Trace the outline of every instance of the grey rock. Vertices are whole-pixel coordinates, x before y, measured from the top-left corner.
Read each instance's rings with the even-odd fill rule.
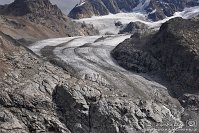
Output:
[[[124,27],[122,30],[120,30],[119,34],[126,34],[131,33],[129,34],[140,33],[142,34],[146,32],[151,32],[150,27],[149,29],[148,25],[145,24],[140,22],[131,22],[125,26]]]
[[[115,26],[118,27],[123,26],[122,22],[120,21],[116,22],[115,21]]]

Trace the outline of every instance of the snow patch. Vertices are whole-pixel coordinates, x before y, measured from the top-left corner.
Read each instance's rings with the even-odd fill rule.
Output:
[[[148,14],[152,14],[156,13],[157,10],[155,8],[153,11]]]
[[[77,7],[83,6],[83,5],[87,2],[83,1],[81,3],[76,6]]]

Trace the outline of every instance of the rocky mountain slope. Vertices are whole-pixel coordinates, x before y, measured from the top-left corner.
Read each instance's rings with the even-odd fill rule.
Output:
[[[162,127],[157,126],[158,123],[172,123],[177,125],[172,130],[174,131],[183,126],[183,121],[179,120],[183,112],[177,102],[163,96],[159,99],[137,99],[137,100],[123,93],[122,88],[117,94],[112,88],[101,85],[97,83],[86,80],[81,80],[70,76],[66,71],[40,59],[30,51],[22,46],[16,41],[10,37],[2,33],[0,33],[0,103],[0,132],[5,133],[9,132],[12,133],[46,132],[53,133],[107,133],[130,133],[151,132]],[[164,99],[167,101],[161,101],[160,99]],[[169,105],[165,103],[169,101]]]
[[[139,12],[146,13],[150,19],[155,20],[159,20],[164,18],[167,16],[172,16],[175,12],[180,11],[181,11],[186,7],[190,7],[199,5],[199,2],[196,0],[122,0],[124,1],[118,0],[85,0],[85,2],[73,8],[71,12],[69,13],[69,17],[76,19],[85,18],[91,17],[95,15],[97,16],[102,15],[107,15],[110,13],[114,14],[118,13],[122,11],[127,12]]]
[[[68,17],[64,15],[61,11],[56,5],[52,5],[49,0],[15,0],[14,2],[8,5],[2,6],[1,5],[0,12],[0,30],[9,35],[10,35],[16,39],[21,39],[21,41],[34,41],[48,38],[57,37],[68,36],[89,35],[93,35],[98,34],[97,30],[94,29],[91,25],[79,24],[72,22]]]
[[[158,32],[151,35],[146,35],[134,34],[131,39],[129,39],[117,46],[112,52],[112,56],[116,59],[119,64],[128,69],[133,71],[145,73],[152,73],[162,72],[161,76],[167,79],[170,83],[172,85],[171,90],[172,94],[176,97],[187,107],[193,107],[198,110],[198,105],[199,101],[198,97],[199,87],[199,75],[198,71],[199,63],[199,27],[198,19],[185,20],[181,18],[175,18],[163,24]]]

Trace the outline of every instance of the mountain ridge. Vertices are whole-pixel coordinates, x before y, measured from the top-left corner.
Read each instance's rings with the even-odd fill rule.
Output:
[[[198,6],[199,4],[196,0],[181,0],[183,1],[175,0],[176,1],[170,0],[162,0],[164,1],[156,0],[138,0],[140,1],[134,0],[125,0],[121,2],[120,0],[85,0],[85,2],[83,5],[74,7],[71,11],[68,16],[74,19],[78,19],[90,17],[94,16],[107,15],[110,13],[114,14],[118,13],[122,11],[127,12],[144,12],[148,15],[148,19],[149,18],[156,21],[157,20],[163,19],[163,18],[172,16],[175,12],[180,11],[187,7]]]
[[[98,31],[94,29],[92,25],[89,25],[77,23],[73,22],[71,19],[64,15],[61,11],[56,5],[52,5],[50,1],[48,0],[16,0],[12,3],[1,7],[0,12],[1,25],[0,28],[3,32],[9,35],[18,40],[22,40],[31,41],[33,42],[38,40],[50,38],[55,37],[73,36],[88,35],[93,35],[98,34]]]

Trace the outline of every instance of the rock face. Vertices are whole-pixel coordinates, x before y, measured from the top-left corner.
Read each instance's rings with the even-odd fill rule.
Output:
[[[139,12],[145,12],[147,13],[149,18],[153,20],[159,20],[164,18],[167,16],[171,16],[177,11],[181,11],[186,7],[196,6],[199,5],[199,3],[195,0],[122,0],[124,1],[118,0],[85,0],[85,3],[78,5],[69,13],[69,17],[76,19],[91,17],[95,15],[97,16],[102,15],[106,15],[110,13],[111,13],[115,14],[120,12],[121,11],[130,12],[134,11]]]
[[[10,35],[16,39],[21,39],[23,42],[24,40],[31,41],[35,41],[48,38],[57,37],[71,36],[86,35],[94,35],[98,34],[98,31],[94,29],[92,25],[78,24],[76,23],[71,21],[68,17],[64,15],[61,11],[56,5],[52,5],[49,0],[15,0],[14,2],[8,5],[2,6],[0,9],[0,15],[1,13],[0,21],[1,25],[0,29],[5,33],[9,35]]]
[[[198,19],[186,20],[181,19],[183,18],[175,18],[163,24],[158,32],[151,35],[141,35],[137,34],[133,35],[131,39],[127,40],[116,47],[112,52],[112,56],[117,60],[119,64],[128,69],[138,72],[163,72],[164,77],[169,80],[172,85],[172,93],[177,97],[183,102],[187,103],[186,100],[191,101],[187,96],[195,97],[195,103],[197,103],[197,95],[199,87],[199,75],[198,71],[199,63],[199,28]],[[186,104],[187,107],[190,104]]]
[[[198,92],[199,86],[199,75],[198,71],[199,61],[199,25],[198,20],[184,20],[180,18],[178,18],[170,21],[162,25],[161,29],[160,30],[154,38],[152,38],[153,42],[151,44],[152,46],[150,51],[155,58],[163,64],[166,69],[167,76],[169,77],[171,81],[176,81],[177,86],[178,90],[182,93],[194,93]]]

